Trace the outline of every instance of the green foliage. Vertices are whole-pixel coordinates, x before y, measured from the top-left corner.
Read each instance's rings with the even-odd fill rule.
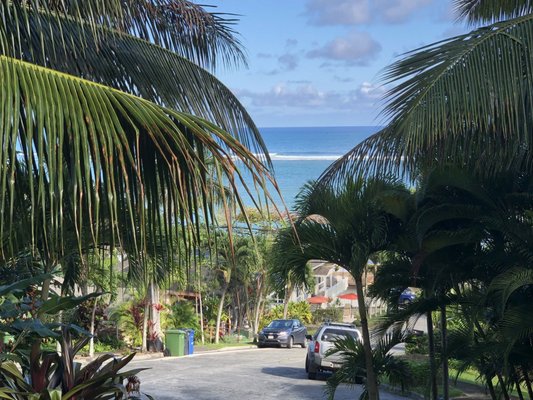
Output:
[[[309,303],[305,301],[300,302],[289,302],[288,306],[287,319],[298,319],[304,324],[312,322],[312,315]],[[284,305],[277,305],[266,313],[261,319],[259,329],[265,326],[271,321],[275,319],[283,319],[283,315]]]
[[[39,343],[35,342],[29,355],[27,363],[30,367],[19,370],[16,361],[6,361],[0,362],[0,383],[2,398],[13,400],[27,400],[80,399],[91,399],[100,400],[112,398],[123,399],[133,399],[139,392],[130,393],[125,381],[138,380],[134,375],[144,369],[121,371],[133,358],[134,353],[126,357],[118,358],[108,354],[99,357],[83,367],[73,359],[77,352],[87,343],[88,338],[80,339],[76,344],[72,343],[69,331],[65,328],[62,333],[61,344],[61,353],[39,350]]]
[[[314,325],[318,325],[327,321],[342,322],[343,312],[343,308],[330,307],[332,308],[326,308],[324,309],[318,308],[312,312],[312,322]]]
[[[0,397],[13,400],[89,399],[130,398],[123,383],[127,379],[133,379],[138,370],[124,372],[120,370],[133,358],[133,354],[117,360],[111,355],[103,355],[82,368],[78,363],[74,362],[74,357],[89,340],[88,336],[82,328],[72,324],[50,322],[56,314],[77,307],[96,295],[77,297],[61,297],[52,292],[48,299],[42,297],[42,282],[51,279],[51,275],[42,275],[9,285],[0,286],[0,331],[4,340],[6,333],[13,335],[13,340],[5,346],[0,347]],[[61,347],[61,352],[54,351],[50,339],[56,339]],[[76,343],[72,343],[75,336],[79,338]]]
[[[100,340],[100,338],[96,338],[94,342],[94,351],[96,354],[103,353],[116,353],[122,351],[126,348],[126,344],[122,341],[118,339],[110,340],[107,338],[104,340]],[[87,343],[79,352],[78,354],[88,356],[89,354],[89,346]]]
[[[193,329],[197,332],[200,328],[199,319],[194,306],[191,302],[187,301],[177,301],[169,307],[169,313],[166,318],[166,326],[161,327],[164,329],[181,328],[186,328]]]
[[[413,335],[407,340],[405,348],[406,354],[428,354],[429,350],[428,341],[428,335]]]
[[[340,353],[343,357],[340,369],[327,380],[326,392],[329,400],[333,400],[338,386],[343,383],[351,385],[362,382],[364,389],[360,397],[360,400],[366,399],[368,395],[366,376],[365,351],[362,341],[359,341],[351,337],[336,340],[334,348],[329,350],[329,354]],[[410,384],[410,372],[407,362],[390,354],[389,351],[397,344],[403,340],[398,331],[382,338],[372,349],[372,366],[378,378],[378,384],[381,377],[386,376],[389,383],[400,386],[402,391],[408,388]]]
[[[121,304],[110,313],[110,318],[117,323],[119,328],[123,334],[124,340],[132,346],[140,346],[142,342],[142,336],[145,307],[145,300],[141,299],[135,299],[128,301]]]

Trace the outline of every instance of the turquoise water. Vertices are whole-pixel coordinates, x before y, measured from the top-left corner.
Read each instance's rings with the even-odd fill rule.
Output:
[[[328,166],[363,140],[379,129],[378,127],[360,126],[352,127],[302,127],[280,128],[259,128],[267,146],[274,166],[275,177],[285,202],[290,209],[293,205],[295,196],[307,181],[317,179]],[[275,199],[278,206],[282,203],[279,199]]]

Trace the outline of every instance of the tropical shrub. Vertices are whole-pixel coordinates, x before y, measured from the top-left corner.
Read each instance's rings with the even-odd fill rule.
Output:
[[[312,323],[312,315],[309,304],[305,301],[301,302],[289,302],[288,306],[287,319],[299,319],[303,323]],[[263,316],[260,321],[260,328],[264,327],[271,321],[275,319],[283,319],[283,313],[284,309],[283,305],[277,305],[266,313]]]
[[[82,368],[79,363],[74,362],[74,356],[89,342],[89,335],[84,329],[74,324],[53,322],[57,319],[58,313],[71,310],[97,295],[79,297],[59,296],[52,291],[43,297],[43,281],[51,280],[52,276],[48,274],[22,280],[8,285],[0,286],[0,332],[2,336],[11,335],[14,339],[0,351],[0,397],[4,399],[20,400],[85,399],[133,398],[140,394],[138,380],[135,375],[139,370],[124,372],[120,370],[133,358],[134,354],[118,359],[109,354],[101,356]],[[128,386],[132,390],[131,396],[124,384],[124,380],[133,380],[138,384]],[[59,341],[61,352],[53,350],[53,340]],[[78,337],[77,341],[73,344],[73,337]]]
[[[142,342],[143,322],[144,318],[145,300],[141,299],[134,299],[121,304],[110,313],[110,318],[117,323],[119,328],[122,333],[124,341],[133,347],[140,346]]]
[[[362,383],[363,387],[363,391],[358,399],[362,400],[368,398],[368,392],[366,374],[365,352],[362,341],[357,340],[351,337],[337,340],[334,348],[328,351],[329,354],[340,353],[343,357],[343,361],[339,370],[327,380],[326,392],[330,400],[334,399],[336,390],[339,385],[343,383],[351,385],[358,383]],[[401,333],[395,332],[396,333],[384,336],[375,346],[372,350],[372,365],[378,378],[378,384],[383,377],[386,377],[388,382],[393,385],[398,386],[404,391],[411,385],[410,370],[408,364],[405,360],[394,356],[389,353],[392,348],[403,340]]]
[[[189,301],[179,301],[172,304],[169,308],[169,312],[166,318],[165,324],[167,325],[162,328],[189,328],[198,331],[200,328],[198,316],[194,307]]]
[[[429,346],[428,344],[429,340],[427,335],[414,335],[409,337],[406,343],[405,350],[406,354],[428,354],[429,350]]]
[[[332,321],[341,322],[343,315],[343,310],[340,308],[328,308],[324,309],[317,309],[312,312],[312,324],[318,325],[324,322],[328,321]]]

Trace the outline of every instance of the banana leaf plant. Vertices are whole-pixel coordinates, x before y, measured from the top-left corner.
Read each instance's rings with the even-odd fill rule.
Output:
[[[0,349],[0,399],[33,399],[38,400],[132,398],[139,393],[140,382],[135,375],[141,370],[120,371],[135,355],[133,354],[117,359],[111,354],[102,355],[84,366],[74,360],[75,355],[88,343],[90,336],[85,330],[71,323],[54,322],[52,318],[60,312],[73,309],[88,299],[100,295],[96,294],[78,297],[62,297],[51,292],[48,299],[43,300],[39,287],[45,280],[53,278],[51,274],[43,274],[11,284],[0,286],[0,332],[3,338],[12,337],[12,342]],[[57,339],[61,348],[61,352],[42,349],[43,339]],[[132,385],[124,385],[125,381],[137,382]],[[79,337],[74,344],[73,337]]]
[[[17,400],[28,399],[40,400],[95,399],[133,399],[141,395],[139,389],[140,381],[135,375],[143,369],[135,369],[127,371],[121,371],[133,358],[135,353],[118,358],[111,354],[104,354],[84,366],[73,360],[76,353],[88,343],[89,338],[85,337],[73,343],[70,331],[64,327],[62,331],[61,346],[61,353],[41,350],[38,341],[35,341],[29,356],[30,371],[19,370],[16,361],[5,361],[0,363],[0,398]],[[137,385],[127,385],[130,381],[137,382]]]

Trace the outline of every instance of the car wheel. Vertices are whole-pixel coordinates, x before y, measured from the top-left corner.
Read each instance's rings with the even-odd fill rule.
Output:
[[[264,348],[265,347],[264,344],[258,342],[257,345],[258,348]]]
[[[307,344],[307,339],[303,339],[305,340],[301,343],[301,347],[303,348],[306,348],[308,343]]]
[[[308,356],[306,356],[305,367],[305,372],[308,373],[309,371],[309,360]]]
[[[315,372],[308,372],[308,379],[313,380],[315,380],[317,375],[317,373]]]
[[[290,335],[289,340],[287,346],[288,349],[291,349],[293,347],[294,341],[293,337],[291,336]]]

